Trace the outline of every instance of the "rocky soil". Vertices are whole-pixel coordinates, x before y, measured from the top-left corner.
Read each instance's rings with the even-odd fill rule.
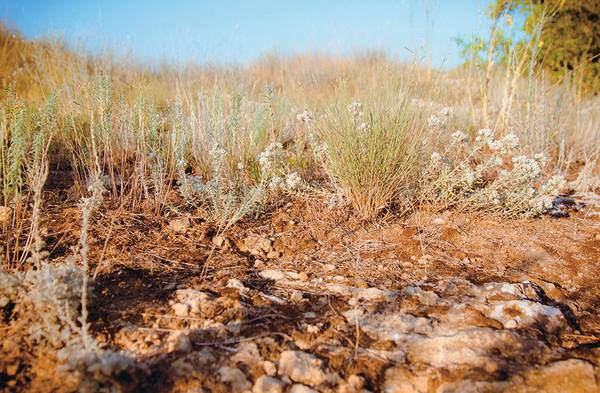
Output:
[[[112,382],[122,391],[225,392],[394,392],[600,392],[600,289],[600,205],[596,196],[590,194],[577,197],[586,203],[568,217],[510,221],[473,214],[420,212],[404,221],[391,220],[384,225],[364,225],[339,212],[323,217],[321,205],[291,204],[275,211],[263,222],[246,224],[220,237],[207,225],[191,218],[154,222],[132,217],[96,233],[91,253],[97,262],[103,254],[96,281],[92,318],[93,333],[104,346],[120,351],[132,360],[132,369],[119,372]],[[2,371],[6,389],[61,391],[60,385],[35,376],[43,361]],[[209,265],[203,262],[214,247],[215,251]],[[23,354],[15,362],[28,363]],[[12,350],[4,343],[4,356]],[[108,214],[102,219],[115,223]],[[112,238],[106,247],[105,236]]]

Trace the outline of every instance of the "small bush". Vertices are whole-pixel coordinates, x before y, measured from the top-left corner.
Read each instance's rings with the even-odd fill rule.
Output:
[[[470,210],[480,210],[492,212],[511,217],[526,217],[538,215],[551,207],[554,199],[565,186],[566,182],[560,175],[544,180],[542,167],[546,164],[546,156],[541,153],[532,158],[517,154],[519,143],[518,139],[514,134],[510,133],[499,139],[494,139],[494,132],[489,129],[479,130],[473,144],[468,143],[468,136],[461,131],[453,133],[447,148],[441,153],[433,152],[420,180],[419,201],[441,208],[456,206]]]
[[[399,102],[371,102],[368,107],[358,102],[352,102],[344,108],[338,106],[325,113],[323,121],[317,121],[312,126],[318,144],[315,148],[318,158],[340,192],[347,197],[362,218],[371,219],[378,215],[381,211],[394,205],[405,208],[411,200],[411,191],[416,182],[419,170],[422,142],[421,138],[423,127],[417,112],[410,109],[408,101],[401,98]]]
[[[296,172],[290,172],[287,154],[280,143],[275,142],[270,144],[258,157],[259,168],[257,180],[252,179],[247,173],[243,162],[239,162],[236,171],[232,173],[228,170],[227,163],[230,154],[223,147],[216,145],[208,152],[211,159],[211,179],[204,183],[199,176],[186,175],[185,172],[180,172],[179,183],[179,191],[190,204],[203,203],[208,206],[213,221],[224,230],[245,216],[255,213],[271,198],[279,197],[282,192],[288,192],[296,190],[303,186],[303,181]]]

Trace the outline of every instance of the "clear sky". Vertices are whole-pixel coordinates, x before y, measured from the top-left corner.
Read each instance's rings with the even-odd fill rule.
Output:
[[[28,38],[43,36],[58,36],[75,45],[81,45],[91,51],[110,48],[120,53],[130,52],[142,60],[152,62],[163,60],[175,63],[193,62],[245,63],[273,50],[283,54],[316,51],[337,54],[343,54],[370,49],[380,49],[399,59],[411,58],[411,52],[427,53],[433,66],[448,67],[459,63],[456,44],[451,39],[460,35],[466,36],[487,31],[487,22],[483,13],[489,0],[220,0],[213,1],[201,0],[0,0],[0,18],[11,27],[15,27]]]

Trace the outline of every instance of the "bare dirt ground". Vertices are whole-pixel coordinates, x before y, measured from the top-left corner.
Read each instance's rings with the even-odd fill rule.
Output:
[[[113,381],[115,391],[180,392],[522,392],[600,392],[600,204],[593,194],[575,196],[588,203],[567,217],[509,220],[474,213],[420,211],[403,220],[389,218],[386,223],[366,224],[353,219],[348,208],[329,208],[321,200],[290,202],[255,221],[247,220],[220,236],[196,214],[175,218],[129,213],[115,206],[96,215],[92,228],[90,259],[96,263],[91,318],[94,334],[106,347],[124,351],[135,363],[135,367],[119,372]],[[5,307],[1,324],[2,334],[0,386],[7,391],[70,391],[68,380],[57,376],[52,355],[36,353],[13,327],[11,310]],[[76,207],[50,206],[45,223],[51,258],[59,261],[69,254],[79,235],[80,213]],[[204,262],[215,247],[209,264]]]

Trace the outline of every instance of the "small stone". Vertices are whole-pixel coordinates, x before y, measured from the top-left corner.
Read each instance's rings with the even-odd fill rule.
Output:
[[[260,276],[265,279],[276,281],[280,281],[285,279],[285,275],[281,270],[271,269],[267,269],[260,272],[259,275]]]
[[[259,269],[264,269],[266,266],[265,262],[260,259],[256,259],[253,264],[254,268]]]
[[[290,295],[290,300],[295,303],[299,303],[303,301],[304,300],[302,292],[297,290],[293,290]]]
[[[290,389],[288,392],[289,393],[317,393],[319,392],[307,386],[300,384],[294,384]]]
[[[252,235],[245,238],[241,243],[239,248],[243,252],[248,252],[252,255],[257,256],[262,256],[271,251],[272,251],[272,244],[271,240],[265,237],[258,235]]]
[[[363,316],[364,312],[362,309],[358,308],[354,309],[350,309],[342,313],[342,314],[346,319],[349,323],[353,324],[360,320],[361,317]]]
[[[265,372],[268,376],[275,376],[277,372],[277,369],[274,363],[270,361],[264,361],[263,364],[263,368]]]
[[[230,358],[232,362],[244,364],[250,367],[254,367],[255,366],[260,367],[262,362],[262,358],[255,343],[243,343],[238,346],[237,352]]]
[[[11,364],[6,367],[6,373],[10,376],[14,376],[16,375],[19,368],[19,364],[17,363],[13,363],[15,364]]]
[[[338,388],[338,393],[357,393],[362,392],[365,382],[364,378],[353,374],[348,377],[347,381],[341,383]]]
[[[175,315],[182,317],[188,316],[191,308],[188,304],[179,303],[175,303],[172,307],[173,311],[174,311]]]
[[[355,279],[354,281],[354,285],[359,288],[367,288],[369,286],[367,282],[365,280],[361,279]]]
[[[176,297],[179,302],[189,306],[190,307],[189,312],[195,314],[200,313],[204,311],[209,307],[213,300],[212,296],[209,294],[204,292],[189,288],[184,288],[176,291]]]
[[[384,291],[379,288],[372,287],[368,288],[358,288],[353,291],[352,298],[349,302],[350,305],[355,305],[362,301],[371,302],[375,301],[388,300],[392,297],[393,293],[388,291]]]
[[[165,285],[164,289],[167,290],[173,290],[177,287],[178,283],[174,281],[174,282],[169,283]]]
[[[277,379],[270,376],[260,376],[256,381],[252,390],[253,393],[282,393],[286,385],[283,381]]]
[[[332,271],[336,269],[336,266],[332,264],[325,264],[323,267],[325,271]]]
[[[229,239],[223,236],[219,235],[220,236],[216,236],[212,239],[212,243],[217,247],[225,250],[229,249],[230,243]]]
[[[186,217],[181,218],[175,219],[170,221],[168,225],[171,230],[177,233],[185,233],[189,228],[191,224],[190,219]]]
[[[300,272],[298,276],[298,279],[304,281],[308,280],[308,275],[304,272]]]
[[[401,367],[392,367],[387,369],[384,376],[385,378],[382,392],[389,393],[421,393],[429,391],[427,376],[415,376],[409,371]]]
[[[444,218],[440,217],[436,217],[432,219],[431,223],[438,226],[445,225],[447,222]]]
[[[225,287],[237,289],[241,294],[248,292],[248,288],[246,288],[240,280],[236,279],[229,279]]]
[[[245,375],[241,370],[237,368],[227,367],[221,367],[218,371],[222,381],[226,383],[231,387],[231,391],[235,393],[240,393],[251,389],[252,387],[251,383],[247,379]]]
[[[167,348],[168,352],[189,352],[191,348],[191,341],[188,335],[181,331],[175,331],[168,336],[167,341]]]
[[[332,383],[336,381],[336,375],[327,373],[322,369],[323,365],[323,361],[311,354],[300,351],[285,351],[281,353],[279,364],[279,375],[283,375],[287,376],[293,381],[313,386],[318,386],[327,383]]]
[[[351,296],[352,293],[351,288],[345,285],[341,284],[326,284],[326,289],[333,294],[338,296],[347,297]]]
[[[276,259],[280,257],[281,255],[279,251],[276,251],[272,250],[274,251],[269,251],[266,256],[267,259]]]

